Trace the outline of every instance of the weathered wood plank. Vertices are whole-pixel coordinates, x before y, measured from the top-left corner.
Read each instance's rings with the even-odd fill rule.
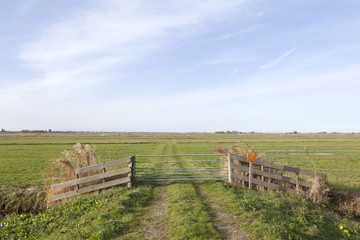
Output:
[[[117,165],[127,163],[131,162],[130,161],[130,157],[126,158],[109,162],[102,163],[90,166],[77,169],[75,171],[76,174],[86,173],[87,172],[101,169]]]
[[[254,174],[262,176],[267,177],[274,179],[279,180],[290,183],[295,184],[297,183],[295,179],[291,177],[285,176],[279,174],[263,171],[256,169],[253,168],[253,172]],[[237,170],[243,171],[245,172],[249,172],[249,171],[248,167],[234,164],[232,167]],[[298,184],[305,187],[311,187],[311,183],[303,179],[299,178],[298,180],[299,180]]]
[[[290,183],[295,184],[297,183],[296,179],[288,176],[285,176],[274,173],[269,172],[265,172],[255,169],[253,169],[253,173],[257,175],[268,177],[274,179],[279,180]],[[299,178],[298,184],[305,187],[311,187],[311,183],[303,179]]]
[[[114,186],[127,183],[131,180],[130,179],[129,177],[124,177],[126,178],[119,179],[112,181],[94,185],[77,190],[75,190],[53,196],[51,200],[55,201],[70,197],[80,194],[86,193],[98,190],[105,188]]]
[[[75,170],[75,173],[78,174],[84,173],[96,170],[103,169],[104,167],[104,163],[99,163],[101,164],[98,164],[86,167],[80,168]]]
[[[249,172],[249,167],[245,166],[244,166],[233,164],[232,167],[233,168],[237,170],[244,171],[245,172]]]
[[[74,190],[72,191],[71,191],[64,193],[52,196],[52,201],[56,201],[66,198],[74,196],[78,194],[77,191],[78,190]]]
[[[118,175],[127,174],[132,171],[131,170],[130,168],[121,168],[123,169],[119,169],[112,171],[110,171],[94,175],[82,178],[69,181],[57,184],[52,185],[50,189],[55,190],[71,186],[75,185],[89,182],[97,180],[115,176]]]
[[[253,177],[252,182],[255,184],[267,187],[273,189],[289,193],[295,193],[297,192],[293,189],[289,188],[279,185],[268,182],[265,182],[255,178],[254,179]]]
[[[282,165],[274,163],[257,160],[258,161],[252,162],[256,165],[258,165],[268,167],[285,171],[297,173],[299,174],[306,175],[314,177],[316,174],[316,173],[311,171],[298,168]]]
[[[118,179],[111,181],[95,185],[94,185],[87,187],[79,189],[78,192],[80,194],[86,193],[102,189],[118,185],[128,183],[130,180],[129,176],[124,178]]]
[[[232,154],[230,155],[232,159],[247,163],[248,163],[247,158],[246,157]]]
[[[249,177],[247,176],[242,175],[234,173],[233,172],[232,177],[237,179],[240,180],[248,182],[249,181]]]
[[[255,178],[252,178],[252,184],[255,184],[267,187],[272,189],[279,190],[285,192],[291,193],[295,193],[296,191],[292,189],[279,185],[267,182],[265,182]],[[249,182],[249,177],[233,173],[233,177],[240,180],[247,182]]]
[[[122,164],[129,163],[131,162],[131,157],[127,157],[127,158],[116,160],[108,162],[106,162],[104,163],[105,167],[106,168]]]

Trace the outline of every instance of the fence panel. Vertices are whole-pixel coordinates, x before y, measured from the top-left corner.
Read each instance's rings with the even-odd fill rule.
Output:
[[[75,170],[75,172],[77,179],[72,180],[52,185],[51,188],[55,193],[52,197],[52,201],[55,201],[85,193],[103,189],[119,185],[126,184],[131,186],[132,170],[132,162],[136,158],[132,157],[122,159],[103,163],[81,168]],[[113,167],[122,164],[126,164],[129,163],[128,167],[118,169],[109,171],[106,171],[106,167],[107,168]],[[96,173],[90,176],[86,176],[80,177],[85,173],[89,173],[97,170],[104,170],[100,173]]]
[[[301,188],[307,190],[312,186],[312,182],[307,179],[299,178],[300,173],[302,175],[309,176],[313,178],[316,176],[328,177],[325,174],[313,172],[311,171],[302,169],[264,161],[257,159],[250,165],[246,157],[231,154],[230,157],[232,161],[230,161],[231,165],[230,165],[232,172],[233,170],[232,177],[235,179],[248,183],[250,189],[252,184],[258,185],[272,189],[290,193],[295,193],[297,189]],[[287,176],[283,174],[289,172],[296,175],[295,177]],[[234,182],[235,185],[241,186],[238,182]],[[235,162],[238,161],[238,164]]]

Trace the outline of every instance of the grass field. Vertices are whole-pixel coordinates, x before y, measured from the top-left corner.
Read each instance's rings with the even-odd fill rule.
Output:
[[[115,189],[99,194],[92,194],[78,197],[73,201],[59,206],[39,214],[27,214],[13,215],[0,221],[0,239],[21,239],[25,238],[38,239],[233,239],[240,236],[244,239],[360,239],[360,223],[350,217],[343,216],[328,209],[324,206],[317,206],[294,196],[275,192],[258,192],[250,190],[233,188],[224,182],[209,181],[207,182],[185,182],[141,183],[130,189],[124,188]],[[64,149],[71,150],[76,142],[94,144],[100,161],[108,161],[133,155],[149,154],[212,153],[212,149],[217,146],[226,147],[248,144],[258,153],[263,153],[269,161],[282,163],[328,174],[332,188],[356,192],[360,191],[360,177],[357,169],[360,164],[360,135],[302,135],[261,134],[237,135],[199,134],[42,134],[38,135],[2,134],[0,138],[0,185],[4,188],[23,186],[41,186],[43,182],[42,177],[46,170],[49,160],[58,158]]]
[[[346,135],[334,134],[245,134],[238,135],[229,134],[140,134],[136,134],[0,134],[0,186],[4,187],[13,186],[38,186],[43,184],[43,174],[48,165],[48,161],[58,158],[63,150],[71,150],[75,143],[87,143],[96,146],[100,161],[108,161],[132,155],[149,154],[158,150],[165,143],[175,143],[178,148],[179,153],[212,153],[212,149],[217,146],[226,147],[248,144],[258,153],[262,153],[270,161],[320,172],[327,174],[332,188],[338,190],[344,190],[354,192],[360,192],[360,172],[358,168],[360,164],[360,135],[350,134]]]

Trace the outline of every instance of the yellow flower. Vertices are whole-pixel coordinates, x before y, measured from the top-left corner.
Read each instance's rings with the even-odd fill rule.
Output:
[[[349,235],[348,230],[346,230],[345,228],[344,233],[346,233],[348,237],[350,237],[350,233]]]
[[[339,229],[342,230],[343,230],[343,226],[339,226]]]

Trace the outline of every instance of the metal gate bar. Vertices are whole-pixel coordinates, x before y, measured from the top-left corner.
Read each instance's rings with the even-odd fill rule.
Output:
[[[226,180],[228,177],[227,167],[217,166],[210,166],[183,167],[176,166],[174,167],[136,167],[135,172],[135,181],[172,181],[170,180],[180,181],[187,180],[185,181],[194,180]],[[149,164],[162,164],[185,163],[204,163],[209,162],[213,163],[220,162],[227,162],[227,160],[218,160],[214,159],[208,160],[192,160],[186,159],[188,160],[152,161],[136,161],[136,163]],[[136,155],[136,157],[170,157],[191,156],[195,157],[210,156],[229,156],[226,154],[175,154],[173,155]]]

